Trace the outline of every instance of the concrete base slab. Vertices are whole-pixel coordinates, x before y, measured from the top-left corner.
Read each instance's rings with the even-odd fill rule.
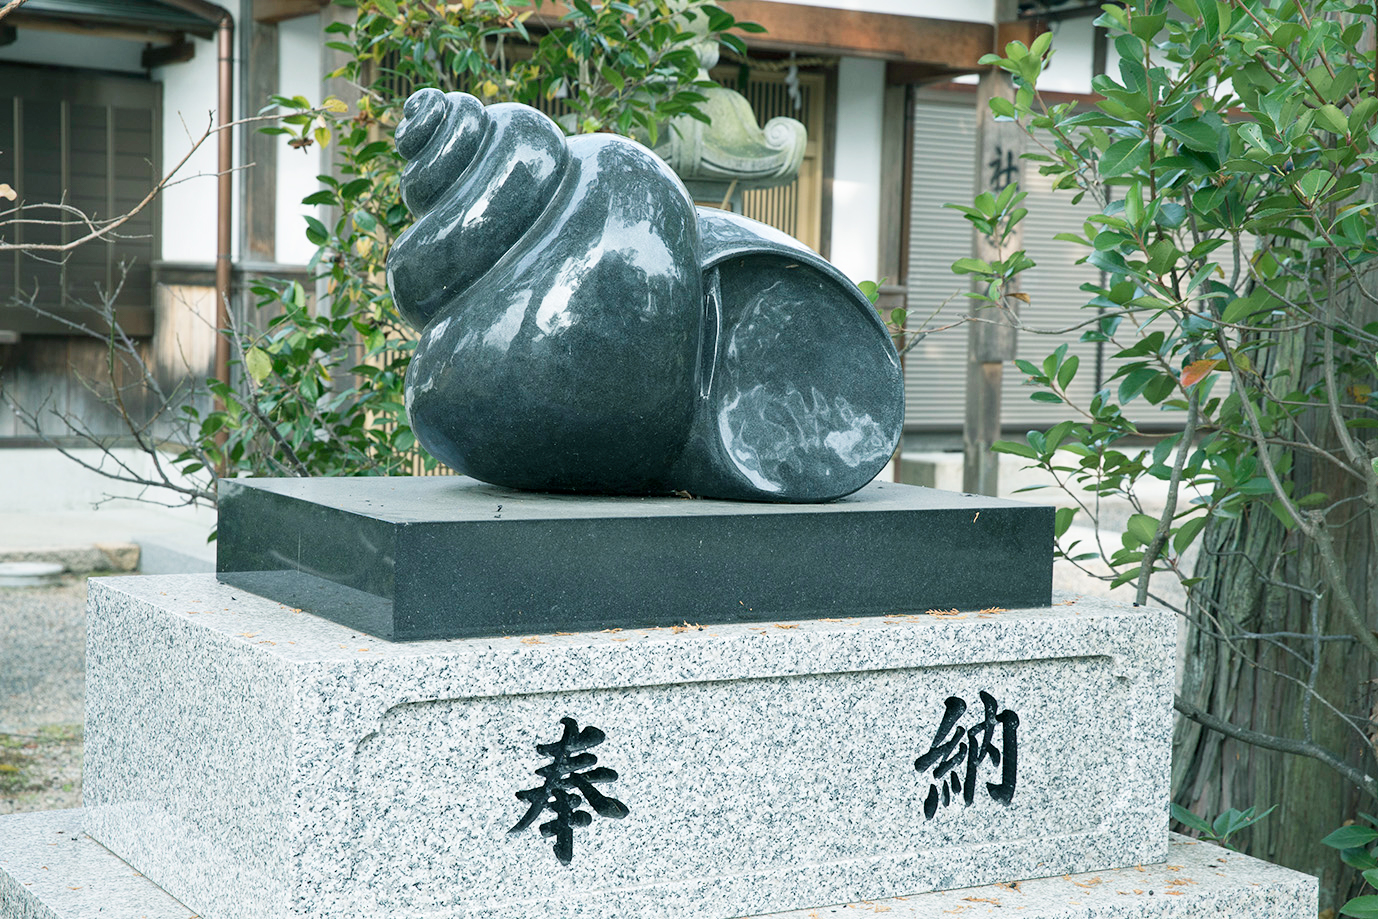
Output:
[[[995,919],[1016,910],[1021,919],[1276,919],[1310,919],[1317,914],[1317,883],[1314,878],[1210,845],[1174,835],[1165,864],[925,894],[881,901],[814,908],[774,916],[769,919],[805,919],[887,913],[889,919],[959,915],[964,919]],[[193,912],[81,832],[82,810],[0,816],[0,919],[191,919]],[[219,919],[212,911],[204,919]]]

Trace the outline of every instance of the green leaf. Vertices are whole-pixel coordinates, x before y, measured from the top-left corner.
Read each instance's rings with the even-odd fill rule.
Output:
[[[1204,29],[1204,39],[1209,42],[1213,42],[1220,36],[1221,28],[1221,15],[1220,6],[1213,0],[1198,0],[1197,5]],[[1229,11],[1226,7],[1225,14],[1225,24],[1229,25]]]
[[[1226,306],[1221,315],[1222,321],[1228,324],[1240,323],[1255,313],[1259,312],[1262,306],[1256,293],[1233,300]]]
[[[1205,526],[1208,518],[1204,516],[1198,516],[1188,520],[1174,533],[1172,543],[1174,551],[1180,554],[1186,550]]]
[[[1216,153],[1220,138],[1216,130],[1201,119],[1191,119],[1184,121],[1163,125],[1164,132],[1190,149],[1212,154]]]
[[[972,273],[989,274],[993,273],[994,269],[988,262],[973,258],[960,258],[954,262],[952,266],[952,272],[960,274],[968,274]]]
[[[1118,176],[1127,174],[1138,168],[1146,158],[1149,148],[1146,138],[1128,138],[1114,143],[1102,154],[1099,163],[1099,170],[1103,176]]]
[[[1001,453],[1005,453],[1031,459],[1038,459],[1038,454],[1034,449],[1026,444],[1013,441],[997,441],[991,447],[992,452]]]
[[[1134,36],[1143,41],[1147,42],[1154,38],[1163,28],[1166,23],[1167,18],[1166,14],[1150,15],[1143,13],[1134,13],[1130,20],[1130,29]]]
[[[1159,523],[1155,518],[1142,514],[1133,514],[1129,519],[1126,529],[1127,534],[1137,540],[1137,544],[1148,545],[1154,537]]]
[[[1070,526],[1078,509],[1074,507],[1059,507],[1055,513],[1055,536],[1060,537],[1066,533]]]
[[[1001,97],[995,96],[990,99],[989,107],[993,115],[999,117],[1016,118],[1017,114],[1015,107],[1010,101]]]
[[[1178,259],[1182,254],[1174,245],[1171,238],[1163,238],[1149,245],[1146,251],[1148,258],[1147,268],[1152,274],[1165,275],[1176,265]]]
[[[1361,847],[1341,850],[1340,855],[1342,861],[1347,865],[1361,871],[1373,870],[1378,867],[1378,860],[1369,849]]]
[[[259,347],[252,347],[245,353],[245,361],[246,369],[256,384],[262,384],[272,371],[272,361],[268,354]]]
[[[1316,110],[1315,121],[1323,128],[1335,134],[1347,134],[1349,130],[1349,121],[1342,111],[1333,104],[1327,103]]]
[[[1349,900],[1340,910],[1341,915],[1353,917],[1357,919],[1378,919],[1378,896],[1372,895],[1364,895]]]
[[[1378,111],[1378,98],[1370,95],[1360,100],[1351,111],[1347,121],[1349,133],[1359,133],[1365,130],[1368,123]]]
[[[1062,398],[1054,393],[1043,391],[1035,391],[1030,396],[1030,400],[1038,402],[1052,404],[1059,404],[1063,402]]]
[[[1335,176],[1325,169],[1317,168],[1304,171],[1296,180],[1299,190],[1309,199],[1317,199],[1331,188],[1335,183]]]
[[[1269,147],[1263,135],[1262,130],[1256,122],[1246,122],[1238,125],[1238,134],[1252,147],[1267,151]]]
[[[1187,216],[1187,209],[1180,203],[1165,200],[1160,206],[1156,221],[1158,225],[1172,230],[1182,225]]]
[[[1136,180],[1126,192],[1124,200],[1124,217],[1133,226],[1137,227],[1143,219],[1144,207],[1142,191],[1142,186]]]
[[[329,238],[329,234],[324,224],[317,218],[310,216],[305,216],[307,227],[306,235],[309,241],[316,246],[323,246]]]
[[[1378,840],[1378,830],[1368,827],[1357,825],[1352,825],[1339,828],[1328,835],[1321,841],[1324,845],[1338,849],[1346,849],[1367,846]]]
[[[1141,394],[1146,386],[1157,376],[1158,371],[1150,367],[1141,367],[1128,373],[1122,381],[1118,391],[1118,399],[1121,404],[1128,403]]]
[[[1285,49],[1307,32],[1305,26],[1297,22],[1286,22],[1276,27],[1272,33],[1272,44],[1279,49]]]
[[[1059,369],[1057,373],[1057,378],[1058,386],[1065,391],[1075,377],[1079,363],[1079,359],[1075,354],[1066,360]]]

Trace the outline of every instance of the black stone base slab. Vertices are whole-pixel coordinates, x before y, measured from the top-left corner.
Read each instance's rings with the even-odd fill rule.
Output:
[[[218,579],[232,585],[391,641],[434,639],[883,614],[931,609],[1047,606],[1051,601],[1054,508],[891,483],[873,483],[845,499],[821,505],[770,505],[696,499],[574,496],[520,492],[462,477],[223,479],[220,484]]]

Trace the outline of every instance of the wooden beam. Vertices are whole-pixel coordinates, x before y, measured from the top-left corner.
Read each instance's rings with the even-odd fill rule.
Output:
[[[968,68],[956,68],[925,63],[901,61],[888,61],[886,65],[886,85],[918,85],[949,82],[958,76],[980,72],[983,68],[975,66]]]
[[[1017,40],[1022,42],[1026,47],[1031,46],[1034,40],[1041,34],[1050,30],[1048,25],[1042,19],[1020,19],[998,23],[996,34],[996,43],[995,50],[1002,53],[1008,43]]]
[[[93,37],[129,40],[157,44],[171,44],[178,40],[179,33],[134,26],[108,25],[95,25],[88,21],[66,17],[32,13],[22,7],[6,17],[5,25],[20,29],[87,35]]]
[[[908,86],[892,85],[885,88],[883,100],[880,183],[880,219],[878,280],[882,280],[883,306],[888,309],[905,306],[908,255],[907,232],[911,196],[909,162],[913,147],[912,116],[913,106],[912,91]]]
[[[184,36],[180,41],[173,44],[160,46],[150,45],[146,46],[141,55],[141,67],[146,70],[171,64],[187,62],[194,58],[196,47],[194,43],[187,41]]]
[[[240,138],[246,161],[253,165],[245,171],[242,182],[244,208],[241,224],[241,249],[250,260],[270,262],[276,259],[276,203],[278,136],[263,134],[256,125],[245,125]],[[269,97],[279,91],[279,29],[277,25],[254,21],[240,31],[247,67],[244,76],[246,112],[255,112],[269,104]]]
[[[271,24],[308,15],[316,15],[323,8],[329,4],[330,0],[253,0],[252,16],[255,22]]]
[[[751,47],[816,54],[841,54],[926,64],[957,72],[976,71],[978,59],[994,47],[995,30],[991,24],[826,8],[769,0],[733,0],[725,8],[739,20],[757,22],[768,30],[762,34],[745,34],[746,41]]]

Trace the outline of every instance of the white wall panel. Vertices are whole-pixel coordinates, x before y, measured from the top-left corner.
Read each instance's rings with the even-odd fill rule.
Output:
[[[276,259],[283,264],[305,264],[317,250],[306,237],[305,215],[320,217],[321,207],[301,204],[302,199],[321,187],[316,177],[324,172],[321,148],[315,144],[301,149],[290,147],[287,135],[277,135],[279,145],[276,164]],[[305,16],[279,23],[279,95],[303,96],[314,103],[321,100],[321,54],[324,38],[319,17]]]
[[[992,22],[994,15],[994,0],[788,0],[803,5],[860,11],[975,22]]]
[[[162,224],[162,258],[171,261],[210,264],[216,260],[217,223],[217,143],[213,136],[200,147],[178,174],[179,183],[167,188],[160,197]],[[154,69],[151,76],[164,84],[163,109],[163,164],[169,170],[188,153],[194,143],[212,122],[218,103],[216,41],[187,37],[197,47],[193,60]]]
[[[885,61],[845,57],[839,61],[837,116],[834,177],[832,185],[832,215],[830,261],[855,282],[875,280],[879,262],[880,179]]]

